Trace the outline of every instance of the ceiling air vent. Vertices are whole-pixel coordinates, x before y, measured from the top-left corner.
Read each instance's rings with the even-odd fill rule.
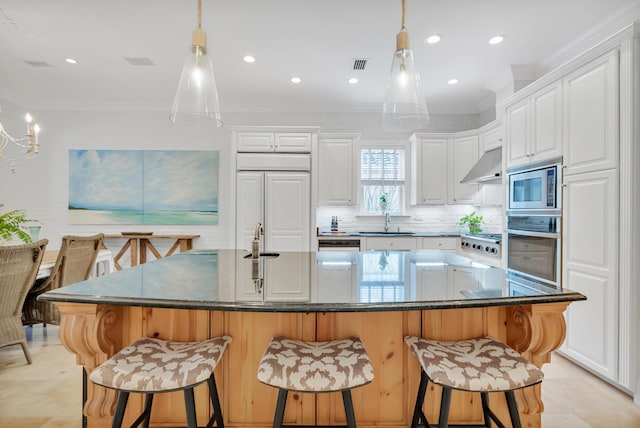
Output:
[[[361,71],[365,69],[368,59],[356,58],[358,59],[354,59],[353,63],[353,67],[352,69],[357,71]]]
[[[152,60],[146,57],[124,57],[125,60],[130,64],[136,66],[154,66],[155,64]]]
[[[46,61],[30,60],[25,60],[22,62],[24,62],[29,65],[35,67],[51,67],[51,64],[47,63]]]

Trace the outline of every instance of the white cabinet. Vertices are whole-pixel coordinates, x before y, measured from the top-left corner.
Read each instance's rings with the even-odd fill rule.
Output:
[[[593,61],[565,77],[564,81],[565,103],[565,129],[564,156],[565,174],[573,174],[618,167],[619,147],[619,66],[618,50],[616,50]]]
[[[325,134],[319,136],[318,153],[318,205],[354,205],[356,201],[356,153],[355,142],[359,136],[354,134],[333,134],[329,135]]]
[[[477,162],[479,158],[478,135],[473,135],[464,137],[454,138],[450,147],[449,165],[452,171],[451,178],[451,184],[449,187],[449,204],[474,204],[478,202],[478,197],[479,185],[474,183],[459,183]]]
[[[417,238],[413,237],[365,237],[361,242],[361,247],[365,250],[417,250]]]
[[[439,250],[455,254],[459,246],[459,239],[455,237],[420,237],[420,247],[418,248],[429,250]]]
[[[451,294],[448,274],[448,270],[438,266],[434,267],[424,266],[418,266],[412,265],[414,270],[410,273],[416,278],[413,282],[416,287],[416,298],[420,300],[444,300],[449,299]]]
[[[618,356],[618,247],[619,196],[618,171],[614,169],[597,172],[565,176],[563,227],[563,286],[586,295],[589,300],[572,303],[566,311],[567,331],[566,340],[562,350],[566,355],[605,377],[617,382]]]
[[[506,148],[506,167],[512,167],[554,158],[562,156],[562,81],[557,81],[545,87],[526,98],[506,107],[505,114]]]
[[[486,129],[482,129],[479,136],[480,138],[481,154],[486,152],[503,146],[504,129],[501,125],[501,122],[497,121],[491,126]]]
[[[447,138],[433,138],[412,136],[411,157],[412,166],[411,169],[412,183],[411,190],[411,205],[430,204],[448,204],[448,184],[449,180],[448,169],[448,148],[449,142]]]
[[[312,138],[310,132],[237,132],[237,152],[272,152],[295,153],[309,153],[311,150],[311,144]]]
[[[264,247],[261,251],[309,251],[311,238],[311,203],[310,174],[306,172],[281,172],[239,171],[237,175],[236,187],[237,199],[236,213],[237,218],[236,231],[236,248],[245,249],[250,249],[257,223],[262,223],[264,228]]]

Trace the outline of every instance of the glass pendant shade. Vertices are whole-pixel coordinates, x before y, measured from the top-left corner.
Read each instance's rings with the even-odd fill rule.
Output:
[[[190,128],[204,128],[214,124],[219,127],[223,125],[219,105],[219,100],[213,70],[213,65],[206,49],[206,36],[203,30],[194,30],[192,47],[183,67],[176,94],[173,103],[170,116],[171,121],[182,126]]]
[[[394,54],[383,107],[382,126],[386,130],[399,132],[404,131],[413,131],[424,127],[429,124],[430,119],[419,74],[416,70],[413,53],[409,46],[408,32],[402,30],[397,37],[397,49]]]

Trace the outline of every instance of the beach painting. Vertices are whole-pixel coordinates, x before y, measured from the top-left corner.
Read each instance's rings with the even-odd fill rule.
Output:
[[[69,150],[69,224],[146,224],[159,225],[218,224],[218,197],[219,151],[137,150]]]

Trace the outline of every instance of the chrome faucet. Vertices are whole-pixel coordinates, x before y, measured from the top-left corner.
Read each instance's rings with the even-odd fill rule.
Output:
[[[260,242],[261,238],[264,234],[264,230],[262,224],[258,223],[256,226],[254,234],[254,238],[252,242],[252,258],[256,259],[259,258],[260,252]]]
[[[388,211],[387,212],[386,210],[385,215],[384,232],[388,232],[389,231],[390,215]]]

